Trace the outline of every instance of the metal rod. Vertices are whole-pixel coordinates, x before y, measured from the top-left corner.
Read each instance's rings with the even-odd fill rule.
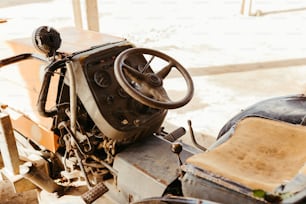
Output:
[[[75,78],[73,70],[73,66],[71,61],[67,61],[66,63],[67,71],[69,79],[69,84],[70,102],[70,127],[73,134],[76,135],[76,118],[77,100],[76,93]]]
[[[192,126],[191,120],[188,120],[188,122],[190,133],[191,138],[194,145],[199,149],[203,151],[205,151],[208,149],[203,146],[199,144],[198,143],[195,138],[195,137]]]
[[[70,128],[72,132],[72,135],[76,135],[76,118],[77,102],[76,89],[75,78],[73,70],[73,65],[71,61],[67,61],[66,63],[67,71],[69,79],[69,84],[70,104]],[[92,188],[92,185],[86,173],[79,150],[76,146],[77,141],[74,140],[76,139],[72,137],[71,140],[71,144],[73,148],[74,146],[74,151],[80,166],[82,173],[83,171],[84,176],[89,188]]]
[[[51,78],[56,70],[61,68],[65,66],[66,60],[67,59],[63,59],[63,60],[56,61],[50,64],[45,68],[45,72],[40,92],[38,98],[37,106],[39,114],[44,117],[52,117],[56,115],[57,113],[57,109],[56,107],[50,110],[46,110],[46,104],[49,90],[51,79]]]
[[[37,59],[41,61],[48,62],[47,58],[45,58],[39,55],[30,53],[25,53],[23,54],[22,54],[11,57],[0,60],[0,68],[7,65],[19,62],[20,61],[33,58],[36,59]]]

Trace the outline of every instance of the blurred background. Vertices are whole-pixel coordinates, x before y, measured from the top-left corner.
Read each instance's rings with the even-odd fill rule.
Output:
[[[99,27],[99,32],[126,38],[137,46],[151,48],[165,52],[175,58],[189,70],[195,83],[195,95],[191,103],[178,110],[170,110],[167,119],[168,124],[178,126],[187,126],[187,119],[192,119],[195,130],[205,143],[207,137],[208,143],[215,138],[219,130],[227,120],[241,110],[259,100],[274,96],[301,93],[305,90],[306,40],[306,28],[305,24],[306,16],[306,2],[294,0],[254,0],[250,12],[247,6],[243,15],[241,12],[242,0],[191,0],[187,1],[179,0],[157,0],[153,1],[139,0],[97,0]],[[12,53],[5,41],[32,36],[33,31],[39,26],[46,25],[58,28],[75,26],[72,0],[7,0],[0,2],[0,58],[10,56]],[[85,1],[80,0],[83,15],[85,13]],[[85,17],[83,16],[83,29],[87,29]]]

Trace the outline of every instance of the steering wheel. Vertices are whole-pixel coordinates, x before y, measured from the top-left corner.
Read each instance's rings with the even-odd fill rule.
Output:
[[[143,48],[130,48],[120,53],[116,59],[114,65],[114,71],[117,81],[126,93],[139,102],[153,108],[162,109],[173,109],[181,107],[188,103],[192,98],[194,92],[194,88],[192,78],[183,66],[174,59],[165,54],[155,50]],[[163,86],[163,82],[170,72],[172,68],[176,68],[184,78],[187,88],[185,96],[181,99],[174,101],[171,100]],[[166,62],[166,65],[155,74],[150,65],[155,57],[156,57]],[[142,55],[150,56],[150,59],[143,64],[143,60],[139,60],[139,56],[144,56]]]

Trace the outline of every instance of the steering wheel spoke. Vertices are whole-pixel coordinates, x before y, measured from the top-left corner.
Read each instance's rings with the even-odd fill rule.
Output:
[[[137,84],[139,85],[137,89],[139,92],[139,93],[144,95],[149,98],[156,100],[156,101],[170,103],[171,101],[171,100],[168,95],[164,88],[162,87],[163,86],[159,87],[152,86],[146,82],[142,82],[141,84]]]
[[[144,77],[144,75],[136,69],[129,65],[124,62],[122,62],[122,68],[124,68],[126,72],[124,73],[129,73],[130,76],[134,76],[134,77],[143,79]]]
[[[156,75],[163,79],[165,79],[167,77],[171,70],[174,65],[172,61],[169,62],[169,63],[158,72],[157,71]]]
[[[155,57],[155,56],[152,55],[150,59],[146,64],[142,70],[142,73],[145,73],[147,69],[148,69],[151,63]]]
[[[156,89],[156,88],[152,90],[152,92],[153,98],[161,102],[169,103],[173,103],[172,102],[167,93],[163,88],[160,88]]]

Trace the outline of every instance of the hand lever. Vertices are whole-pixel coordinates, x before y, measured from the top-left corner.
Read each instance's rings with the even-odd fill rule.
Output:
[[[171,147],[171,151],[177,155],[179,168],[178,169],[179,171],[179,175],[182,176],[183,174],[182,170],[181,169],[182,162],[180,157],[180,153],[181,153],[183,149],[181,144],[177,143],[173,143]]]
[[[164,139],[169,140],[167,141],[173,142],[177,140],[179,138],[183,136],[186,132],[186,130],[182,127],[181,127],[177,129],[172,132],[167,134],[167,135],[164,136]]]

